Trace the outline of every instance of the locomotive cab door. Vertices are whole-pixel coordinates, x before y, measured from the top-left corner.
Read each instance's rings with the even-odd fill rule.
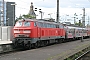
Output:
[[[37,26],[38,36],[39,39],[41,36],[41,31],[40,24],[41,23],[37,22]]]

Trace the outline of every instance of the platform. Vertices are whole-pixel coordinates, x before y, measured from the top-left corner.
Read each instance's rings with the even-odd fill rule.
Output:
[[[6,52],[13,51],[12,45],[12,41],[0,41],[0,53],[5,53]]]
[[[9,44],[13,42],[11,41],[0,41],[0,45],[3,44]]]

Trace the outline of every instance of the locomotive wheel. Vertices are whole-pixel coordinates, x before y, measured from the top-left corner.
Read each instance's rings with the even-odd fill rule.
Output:
[[[31,43],[29,41],[26,45],[25,47],[24,45],[25,49],[31,49]]]
[[[13,46],[14,49],[18,48],[18,44],[16,43],[14,43]]]
[[[35,49],[39,47],[38,44],[38,42],[36,42],[35,44],[34,42],[34,47]]]
[[[28,49],[31,49],[31,44],[29,42],[28,46]]]
[[[44,46],[48,45],[47,44],[47,41],[44,41]]]
[[[42,46],[45,47],[46,45],[46,41],[42,41]]]
[[[41,41],[41,45],[43,48],[44,45],[44,41]]]

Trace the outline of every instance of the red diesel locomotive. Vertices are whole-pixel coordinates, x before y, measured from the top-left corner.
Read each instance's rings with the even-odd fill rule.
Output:
[[[49,44],[52,43],[63,41],[64,38],[65,40],[65,33],[64,26],[62,24],[53,22],[49,22],[41,20],[28,19],[25,19],[17,21],[15,25],[13,30],[14,32],[14,37],[13,41],[12,41],[15,47],[21,47],[28,48],[35,47],[35,48],[40,46],[44,46]]]

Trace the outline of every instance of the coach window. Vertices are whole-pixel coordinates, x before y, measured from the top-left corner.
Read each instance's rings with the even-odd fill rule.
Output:
[[[71,32],[70,28],[68,32],[71,33]]]
[[[84,33],[87,33],[85,32],[87,31],[83,30]]]
[[[35,28],[37,25],[35,21],[34,24]]]

